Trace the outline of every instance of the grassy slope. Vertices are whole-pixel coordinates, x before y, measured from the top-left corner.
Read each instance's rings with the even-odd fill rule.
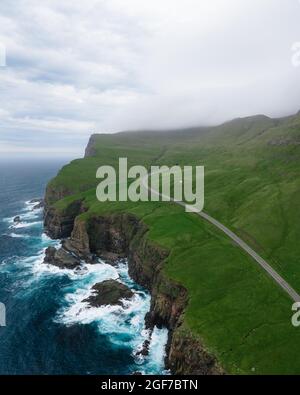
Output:
[[[150,228],[149,237],[172,251],[164,269],[169,276],[183,284],[189,290],[190,300],[185,319],[186,326],[202,339],[209,349],[215,353],[229,372],[246,373],[300,373],[300,355],[296,352],[300,341],[300,330],[291,326],[291,301],[254,262],[217,230],[194,215],[184,213],[180,207],[166,203],[97,203],[95,196],[95,169],[102,164],[116,165],[118,157],[127,156],[131,164],[204,164],[206,169],[205,186],[205,211],[230,227],[262,255],[300,292],[300,245],[298,241],[300,234],[300,224],[296,217],[300,207],[300,144],[300,116],[279,120],[273,120],[261,116],[239,120],[211,129],[194,129],[169,133],[132,133],[98,136],[96,146],[96,157],[77,160],[66,166],[51,183],[56,188],[65,187],[74,192],[73,196],[56,203],[58,207],[63,207],[78,194],[85,196],[90,209],[84,216],[102,212],[129,211],[139,216]],[[279,146],[278,141],[285,141]]]

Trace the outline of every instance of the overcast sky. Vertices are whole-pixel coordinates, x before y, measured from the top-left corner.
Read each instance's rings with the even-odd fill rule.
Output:
[[[32,155],[51,154],[81,156],[89,134],[96,132],[107,133],[131,129],[168,128],[198,125],[216,124],[235,117],[263,113],[270,116],[279,116],[293,113],[300,109],[300,68],[292,64],[292,46],[300,42],[300,2],[295,0],[62,0],[0,0],[0,54],[6,46],[7,66],[0,68],[0,155],[15,153]]]

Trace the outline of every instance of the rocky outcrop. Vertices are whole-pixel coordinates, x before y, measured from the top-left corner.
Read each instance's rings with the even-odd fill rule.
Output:
[[[72,270],[77,268],[80,267],[81,263],[80,259],[75,255],[74,255],[67,251],[63,248],[57,249],[51,246],[46,249],[45,254],[44,263],[51,264],[58,267],[62,269],[70,269]]]
[[[225,373],[214,356],[209,352],[206,349],[198,337],[196,339],[184,325],[176,327],[171,336],[170,339],[168,354],[168,367],[174,372],[179,375],[222,375]]]
[[[29,204],[35,204],[33,208],[31,209],[34,210],[40,209],[44,207],[44,199],[38,198],[37,198],[30,200]]]
[[[31,204],[37,204],[43,202],[43,199],[41,198],[36,198],[32,199],[28,202]]]
[[[129,273],[132,278],[141,285],[150,290],[152,289],[156,276],[160,271],[161,265],[168,255],[168,251],[161,248],[150,241],[147,236],[148,228],[132,214],[125,213],[106,216],[93,216],[86,220],[78,218],[74,221],[74,227],[70,238],[64,242],[67,249],[75,252],[84,259],[90,259],[92,255],[99,257],[105,260],[115,260],[127,257],[129,262]]]
[[[32,210],[38,210],[44,207],[44,201],[42,200],[34,206]]]
[[[45,210],[55,203],[56,202],[72,194],[72,191],[67,188],[64,186],[53,185],[53,182],[50,182],[47,186],[44,200]]]
[[[130,216],[124,215],[112,215],[110,216],[94,216],[89,219],[86,226],[90,245],[91,252],[101,257],[101,256],[107,252],[111,252],[119,255],[120,256],[125,256],[129,246],[127,232],[131,234],[136,231],[135,229],[136,221],[132,216],[132,223],[130,220]]]
[[[87,302],[93,307],[98,307],[106,305],[123,305],[123,300],[128,300],[132,298],[134,294],[127,286],[117,281],[113,280],[107,280],[100,283],[95,284],[92,288],[93,294],[82,302]]]
[[[129,244],[129,248],[127,253],[129,265],[129,274],[135,281],[151,291],[151,293],[155,292],[158,276],[161,271],[162,266],[169,253],[170,252],[153,243],[148,237],[147,233],[148,229],[143,223],[139,223],[135,235]]]
[[[96,154],[95,144],[97,136],[97,134],[93,134],[92,136],[91,134],[89,141],[85,150],[85,157],[95,156]]]
[[[21,222],[21,217],[20,216],[16,216],[15,218],[14,216],[13,222],[16,223],[16,224]]]
[[[205,375],[224,374],[223,369],[219,366],[216,358],[204,348],[199,339],[194,337],[187,329],[184,329],[184,312],[188,302],[188,292],[184,287],[169,279],[164,275],[162,271],[158,272],[152,290],[151,307],[149,312],[146,316],[146,326],[152,329],[154,325],[161,327],[166,326],[169,330],[169,339],[167,347],[167,366],[173,373],[186,375],[190,374]]]
[[[149,355],[150,348],[151,342],[150,338],[151,339],[152,334],[151,332],[149,339],[146,339],[143,343],[141,349],[137,351],[135,355],[138,356],[144,356],[144,357]]]
[[[86,210],[82,204],[82,200],[75,200],[64,209],[58,209],[55,205],[49,206],[45,205],[44,218],[44,223],[45,231],[51,238],[56,239],[60,239],[65,238],[70,236],[74,226],[74,222],[76,217],[81,213]]]
[[[162,271],[159,271],[156,276],[152,289],[151,307],[149,312],[146,316],[146,326],[151,328],[155,325],[159,327],[167,327],[172,331],[177,327],[180,322],[181,315],[183,314],[188,302],[188,295],[186,289],[182,286],[170,280],[164,275]]]
[[[90,251],[89,241],[89,237],[86,230],[86,222],[76,217],[74,222],[73,220],[73,228],[71,233],[70,238],[63,241],[63,245],[67,250],[75,253],[83,259],[89,261],[93,261],[93,256]]]
[[[111,256],[115,258],[128,257],[129,274],[136,282],[150,290],[152,296],[150,312],[146,315],[146,325],[151,330],[155,325],[159,327],[166,326],[169,330],[168,355],[166,364],[174,374],[222,374],[223,370],[219,366],[215,357],[210,354],[203,346],[200,341],[191,335],[187,330],[183,331],[183,322],[184,312],[188,302],[188,293],[184,287],[167,278],[162,270],[162,266],[168,255],[168,251],[153,243],[148,237],[148,227],[133,215],[126,213],[103,216],[93,216],[85,220],[78,218],[74,219],[76,212],[80,211],[81,203],[77,201],[77,205],[67,211],[72,214],[69,218],[64,233],[62,230],[66,223],[61,224],[51,221],[52,231],[55,235],[62,234],[70,235],[69,239],[62,243],[66,250],[76,253],[80,258],[89,259],[94,256],[107,258]],[[108,303],[102,285],[97,284],[99,294],[94,298],[88,301],[98,306]],[[143,352],[147,353],[147,344],[142,348]],[[63,219],[67,217],[57,217],[57,221]]]

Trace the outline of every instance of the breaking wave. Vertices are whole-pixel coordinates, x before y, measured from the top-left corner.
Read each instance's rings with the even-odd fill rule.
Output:
[[[15,291],[15,297],[24,302],[37,303],[41,301],[36,297],[42,289],[44,295],[50,295],[58,306],[50,318],[54,328],[64,326],[66,330],[80,326],[89,326],[96,329],[97,333],[106,339],[106,348],[110,347],[114,352],[128,350],[129,360],[125,372],[130,373],[137,371],[147,374],[165,374],[164,367],[165,349],[168,336],[168,330],[155,328],[152,333],[145,329],[144,318],[150,307],[150,296],[148,292],[139,286],[129,277],[127,264],[125,260],[119,262],[115,267],[100,261],[95,264],[83,263],[80,269],[75,270],[61,269],[55,266],[43,263],[45,255],[45,249],[50,245],[59,248],[60,242],[51,240],[43,231],[41,216],[41,210],[32,210],[34,205],[27,201],[20,213],[20,222],[14,223],[14,217],[3,218],[8,227],[14,231],[7,234],[18,243],[21,239],[26,242],[27,250],[22,249],[17,255],[12,254],[1,261],[0,272],[14,276],[12,287]],[[88,303],[83,301],[91,295],[93,285],[108,279],[117,280],[127,285],[134,292],[134,296],[129,300],[124,300],[122,306],[113,306],[91,307]],[[138,353],[146,339],[150,340],[149,353],[146,357]],[[43,303],[49,303],[46,298]],[[30,308],[35,309],[34,304]]]

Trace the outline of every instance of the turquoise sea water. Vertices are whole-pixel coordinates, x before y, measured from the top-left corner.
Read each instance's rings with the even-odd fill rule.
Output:
[[[62,270],[43,263],[45,248],[50,245],[58,246],[60,242],[51,240],[43,233],[42,210],[32,210],[33,204],[28,203],[31,199],[43,196],[45,185],[62,165],[63,161],[8,162],[0,161],[0,301],[6,305],[7,327],[0,327],[0,374],[128,374],[138,371],[148,374],[162,374],[164,370],[165,345],[167,340],[167,329],[155,329],[152,336],[149,356],[142,358],[135,356],[136,351],[140,349],[148,334],[144,327],[144,317],[150,306],[150,295],[131,280],[128,274],[126,261],[120,262],[116,268],[101,262],[94,265],[84,264],[80,271]],[[110,278],[117,279],[131,287],[135,293],[134,298],[124,306],[107,306],[100,308],[90,308],[83,301],[90,293],[91,287],[96,283]],[[21,215],[21,224],[14,225],[12,218]]]

